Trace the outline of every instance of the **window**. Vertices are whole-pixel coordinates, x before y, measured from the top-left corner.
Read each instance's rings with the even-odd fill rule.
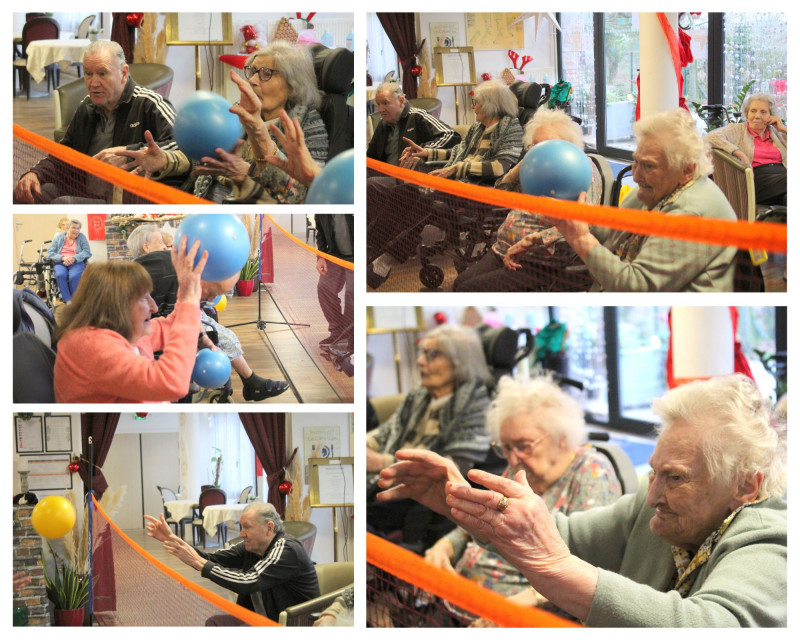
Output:
[[[209,455],[208,478],[208,484],[213,484],[216,476],[216,463],[210,459],[217,456],[219,451],[222,455],[219,483],[221,489],[225,492],[229,499],[237,498],[242,490],[248,485],[255,486],[255,451],[236,413],[216,413],[208,415],[208,419],[212,432],[211,444],[213,452]]]

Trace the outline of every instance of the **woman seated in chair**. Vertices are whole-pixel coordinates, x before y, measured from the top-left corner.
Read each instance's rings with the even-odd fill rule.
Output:
[[[245,130],[245,138],[232,153],[217,149],[217,158],[205,157],[192,173],[197,176],[193,188],[195,195],[219,202],[227,196],[244,203],[301,203],[305,200],[307,186],[293,179],[268,159],[286,159],[284,148],[270,135],[269,124],[273,124],[283,131],[280,113],[284,109],[292,121],[296,120],[302,131],[305,143],[312,159],[320,166],[324,166],[328,151],[328,138],[324,123],[317,109],[320,99],[312,60],[306,51],[281,41],[277,41],[251,55],[244,68],[245,81],[236,71],[231,71],[230,78],[238,87],[241,93],[239,102],[229,110],[236,114]]]
[[[405,447],[428,449],[453,459],[464,472],[485,459],[489,446],[489,438],[485,429],[485,414],[489,401],[486,385],[490,377],[478,335],[469,327],[444,325],[429,332],[421,341],[417,361],[421,385],[408,394],[401,405],[388,420],[367,434],[367,523],[370,531],[383,535],[403,529],[404,543],[420,552],[439,535],[428,541],[433,515],[422,510],[409,518],[409,512],[417,505],[412,501],[399,501],[387,504],[378,503],[373,500],[380,471],[394,463],[394,452]]]
[[[776,114],[777,104],[774,98],[768,94],[761,93],[749,96],[743,103],[742,112],[746,119],[744,123],[733,123],[723,128],[709,132],[708,138],[713,148],[717,148],[730,153],[747,166],[752,166],[754,175],[756,203],[766,205],[786,205],[787,181],[787,153],[788,139],[787,128]]]
[[[92,256],[87,238],[81,232],[82,223],[78,220],[73,219],[68,222],[68,229],[56,235],[47,252],[47,258],[54,263],[54,274],[60,290],[62,299],[65,303],[70,302],[78,288],[79,283],[86,267],[86,260]]]
[[[454,291],[529,291],[548,290],[554,287],[554,280],[560,282],[555,265],[557,260],[564,265],[580,262],[574,251],[566,242],[556,228],[539,214],[521,210],[512,210],[498,230],[497,240],[483,258],[461,273],[454,282]],[[564,111],[539,109],[525,127],[524,144],[526,150],[546,140],[555,139],[567,140],[582,149],[584,145],[581,129]],[[495,183],[498,188],[520,191],[520,162]],[[596,167],[592,162],[592,180],[587,196],[587,202],[600,205],[602,197],[602,179]],[[585,290],[591,282],[587,275],[571,274],[563,278],[563,289]],[[554,269],[542,269],[542,262],[553,261]]]
[[[180,399],[188,393],[200,332],[201,274],[208,258],[205,251],[195,267],[194,261],[200,245],[198,240],[188,251],[183,237],[180,247],[173,247],[172,258],[179,282],[177,302],[170,317],[150,319],[157,306],[150,295],[152,280],[141,265],[126,261],[111,261],[92,264],[87,268],[72,304],[68,305],[61,316],[57,333],[57,354],[54,373],[55,398],[58,403],[168,402]],[[157,361],[152,354],[158,350],[164,351]]]

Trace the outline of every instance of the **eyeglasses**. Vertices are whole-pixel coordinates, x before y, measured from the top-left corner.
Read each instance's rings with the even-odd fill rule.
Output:
[[[260,81],[265,82],[269,81],[274,73],[280,73],[279,70],[267,67],[266,66],[259,68],[250,65],[246,65],[243,70],[247,79],[249,79],[257,73],[258,73]]]
[[[500,441],[493,441],[491,444],[492,451],[498,456],[504,459],[508,458],[512,451],[518,456],[523,457],[530,455],[540,443],[549,437],[549,434],[545,434],[541,437],[532,441],[521,441],[511,444],[507,444]]]
[[[472,106],[474,106],[479,102],[476,99],[472,98],[471,97],[471,102]]]
[[[420,348],[417,352],[418,358],[423,357],[428,362],[432,361],[444,353],[437,349],[428,349]]]

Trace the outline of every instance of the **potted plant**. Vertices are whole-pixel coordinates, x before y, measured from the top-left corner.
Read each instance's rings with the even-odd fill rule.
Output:
[[[84,607],[88,601],[89,591],[89,576],[85,574],[79,574],[74,567],[59,557],[48,541],[48,546],[55,562],[55,571],[52,578],[47,572],[44,556],[42,553],[42,560],[47,594],[54,606],[55,626],[82,626],[84,621]]]
[[[217,447],[212,447],[215,455],[211,458],[211,462],[214,463],[214,472],[215,476],[213,486],[220,489],[220,478],[222,462],[222,450]]]
[[[250,296],[252,293],[258,269],[258,260],[254,257],[250,257],[240,271],[240,279],[236,284],[237,293],[241,296]]]

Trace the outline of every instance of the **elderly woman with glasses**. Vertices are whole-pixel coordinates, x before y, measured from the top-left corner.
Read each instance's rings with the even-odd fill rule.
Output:
[[[450,461],[425,451],[397,452],[399,463],[381,473],[382,499],[415,498],[440,513],[448,515],[483,543],[490,543],[527,578],[532,587],[552,603],[589,626],[628,627],[784,627],[787,623],[787,591],[786,424],[772,419],[770,405],[748,377],[736,375],[689,383],[671,390],[652,405],[661,422],[657,444],[650,459],[651,473],[636,494],[625,495],[612,505],[566,516],[550,514],[543,500],[534,492],[523,471],[510,479],[472,470],[468,477],[487,489],[473,489]]]
[[[307,51],[282,41],[277,41],[253,54],[248,60],[244,68],[245,79],[231,70],[231,79],[238,87],[241,93],[239,102],[229,110],[236,114],[245,130],[245,138],[232,153],[219,149],[216,158],[204,157],[193,173],[198,176],[194,183],[194,194],[218,202],[229,196],[234,202],[259,203],[303,203],[308,188],[276,166],[286,161],[287,157],[280,144],[280,136],[271,137],[269,126],[271,124],[284,131],[281,115],[284,111],[292,123],[302,131],[304,142],[312,159],[320,166],[324,166],[328,151],[328,138],[324,124],[317,110],[320,100],[312,61]]]
[[[777,103],[772,95],[761,93],[749,96],[743,102],[742,113],[747,121],[742,123],[732,123],[725,127],[709,132],[708,138],[712,146],[730,153],[747,166],[752,166],[754,175],[756,203],[767,205],[786,205],[787,183],[788,135],[786,126],[776,113]]]
[[[426,540],[428,523],[422,518],[406,518],[415,503],[409,500],[385,504],[372,500],[377,489],[378,473],[396,461],[394,454],[398,449],[409,448],[426,449],[445,456],[465,472],[477,463],[484,462],[489,446],[489,439],[485,427],[485,413],[490,401],[486,385],[490,378],[481,343],[475,331],[467,327],[443,325],[429,332],[421,341],[417,361],[421,384],[407,395],[400,406],[388,420],[367,434],[367,486],[368,496],[367,521],[369,529],[378,534],[403,529],[405,543],[418,544],[419,552],[436,539]]]
[[[620,485],[609,459],[586,444],[586,433],[583,413],[577,402],[562,390],[550,378],[516,379],[505,377],[499,382],[497,394],[486,416],[487,428],[494,440],[491,445],[494,452],[509,463],[502,477],[511,478],[523,470],[529,485],[544,502],[549,512],[567,514],[614,502],[622,495]],[[455,572],[503,595],[512,596],[518,604],[535,605],[541,603],[537,595],[530,589],[526,578],[499,554],[476,543],[466,529],[458,527],[442,538],[425,552],[425,560],[436,567]],[[473,617],[464,611],[452,609],[455,623],[471,622]]]

